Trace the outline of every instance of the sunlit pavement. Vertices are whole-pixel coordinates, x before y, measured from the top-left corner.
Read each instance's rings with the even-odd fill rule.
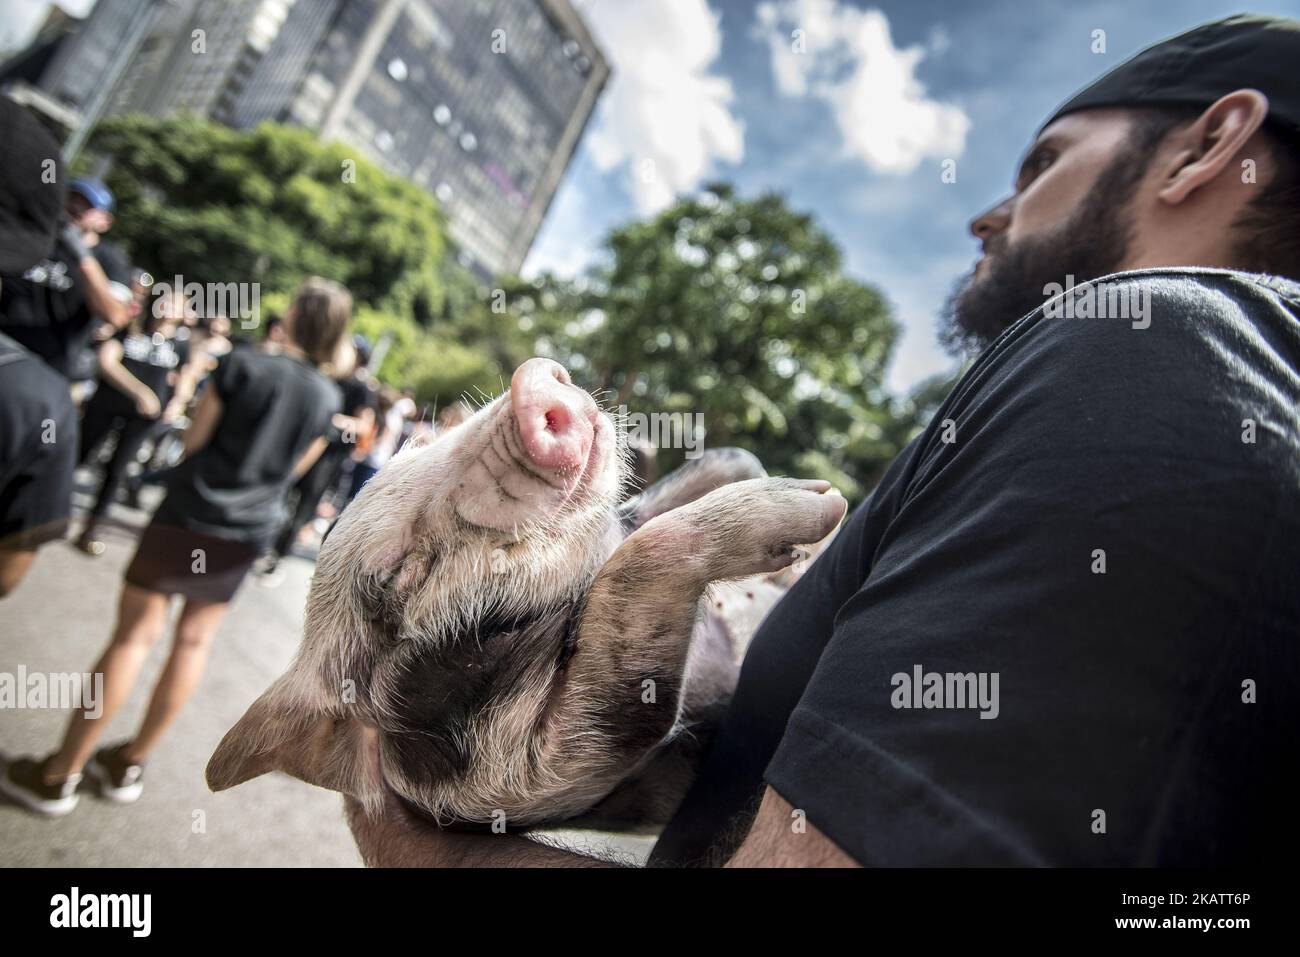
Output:
[[[92,781],[83,782],[79,805],[69,816],[49,821],[0,799],[0,866],[359,866],[359,858],[343,820],[340,796],[277,774],[267,775],[218,795],[207,791],[202,771],[217,743],[257,696],[286,668],[297,646],[312,563],[296,557],[281,563],[285,578],[276,588],[264,588],[251,578],[242,587],[216,637],[204,681],[148,764],[144,794],[135,805],[117,806],[97,797]],[[112,524],[105,529],[106,554],[90,558],[63,542],[43,547],[25,582],[0,604],[0,672],[16,675],[21,665],[30,673],[86,672],[93,666],[109,637],[124,570],[133,555],[136,535],[145,521],[144,513],[115,505]],[[0,751],[5,757],[45,753],[57,744],[68,716],[65,711],[25,708],[0,711]],[[167,636],[153,648],[132,697],[100,739],[111,743],[132,734],[146,711],[148,695],[169,651]],[[611,846],[625,858],[638,859],[648,852],[651,841],[584,834],[579,843],[600,848]],[[156,504],[156,496],[146,493],[146,505]]]

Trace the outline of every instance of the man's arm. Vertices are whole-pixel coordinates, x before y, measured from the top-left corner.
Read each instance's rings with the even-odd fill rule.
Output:
[[[181,436],[185,458],[191,457],[208,444],[216,430],[224,408],[214,384],[203,393],[188,427]]]
[[[554,847],[514,834],[474,834],[442,830],[414,817],[389,793],[381,817],[369,818],[356,798],[344,797],[348,821],[364,863],[371,867],[614,867],[619,863]],[[854,867],[859,866],[814,825],[797,814],[787,801],[769,786],[749,834],[726,867]]]
[[[110,339],[99,348],[100,375],[121,393],[131,398],[135,405],[137,413],[144,418],[153,418],[158,416],[161,410],[157,395],[127,369],[122,363],[123,347],[117,340]]]
[[[793,808],[776,790],[769,786],[765,790],[760,808],[746,839],[725,866],[731,868],[744,867],[851,868],[860,866],[800,812]]]
[[[119,330],[130,320],[127,306],[115,297],[111,290],[109,280],[97,260],[88,256],[78,263],[84,280],[83,287],[90,310]]]
[[[420,867],[615,867],[616,863],[546,845],[515,834],[472,834],[443,830],[418,819],[403,807],[393,794],[388,792],[381,816],[373,818],[366,814],[360,802],[349,795],[345,795],[346,816],[363,861],[367,867],[411,868]]]

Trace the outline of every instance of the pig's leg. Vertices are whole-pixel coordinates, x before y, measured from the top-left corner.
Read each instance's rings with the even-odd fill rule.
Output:
[[[619,512],[630,531],[645,525],[650,519],[695,500],[719,487],[739,481],[765,477],[766,473],[759,459],[744,449],[728,447],[708,450],[698,458],[687,462],[624,504]]]
[[[614,782],[639,767],[677,724],[692,635],[696,627],[701,597],[711,582],[775,571],[798,558],[797,545],[818,541],[832,530],[844,514],[846,503],[824,483],[770,477],[728,484],[688,504],[658,516],[628,537],[608,560],[594,582],[579,622],[576,643],[548,725],[565,731],[551,742],[556,760],[593,778]]]

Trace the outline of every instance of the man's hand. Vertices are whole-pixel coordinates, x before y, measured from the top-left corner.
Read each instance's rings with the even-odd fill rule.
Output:
[[[75,222],[67,221],[61,227],[58,239],[63,251],[72,262],[77,263],[91,255],[89,247],[85,241],[83,229]]]
[[[345,811],[364,864],[370,867],[610,867],[612,862],[559,849],[513,834],[480,834],[446,831],[411,814],[394,794],[386,789],[384,807],[376,817],[368,816],[359,801],[345,794]],[[792,825],[794,808],[769,786],[748,836],[726,867],[855,867],[859,865],[809,821],[798,831]]]
[[[161,411],[161,406],[157,395],[146,387],[139,390],[134,397],[134,402],[137,415],[146,419],[156,419]]]

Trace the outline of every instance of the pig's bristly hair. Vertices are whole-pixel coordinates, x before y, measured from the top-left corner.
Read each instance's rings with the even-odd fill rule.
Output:
[[[365,510],[385,494],[377,484],[364,491],[361,511],[354,502],[322,553],[314,581],[300,665],[328,688],[351,678],[357,687],[357,709],[379,727],[384,776],[397,791],[439,820],[488,821],[500,809],[517,825],[581,813],[603,797],[625,772],[611,754],[608,735],[593,722],[550,722],[562,686],[565,701],[582,701],[590,692],[566,666],[587,590],[622,532],[615,507],[629,483],[631,451],[624,439],[627,423],[620,410],[604,408],[615,426],[618,487],[606,495],[569,496],[556,508],[511,522],[512,544],[494,549],[489,531],[466,525],[454,508],[441,527],[425,529],[419,535],[442,535],[424,577],[404,584],[400,595],[391,591],[399,572],[378,577],[359,569],[356,542],[392,523],[391,515]],[[495,430],[515,428],[507,393],[493,400],[465,395],[481,428],[470,445],[456,453],[467,457],[492,440]],[[394,465],[413,469],[413,457]],[[407,500],[397,489],[394,507]],[[373,529],[366,516],[383,519]]]

